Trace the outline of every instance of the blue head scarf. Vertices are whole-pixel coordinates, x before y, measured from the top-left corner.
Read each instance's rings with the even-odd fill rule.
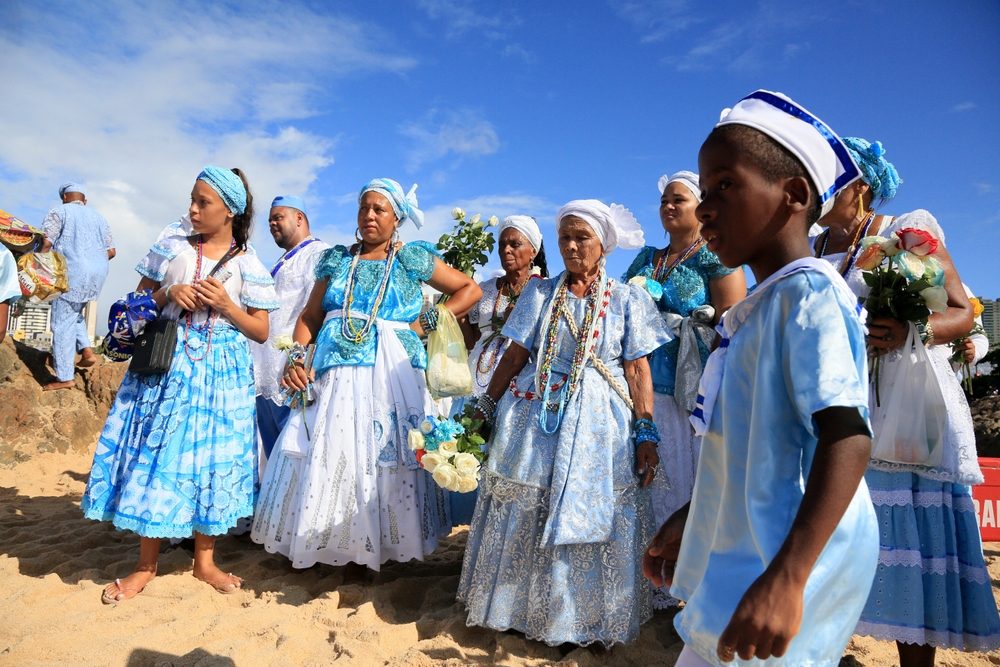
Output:
[[[876,199],[887,200],[892,199],[896,194],[901,180],[894,166],[884,158],[885,150],[880,142],[870,143],[863,138],[845,137],[843,141],[852,157],[862,173],[863,180],[871,187],[873,195]]]
[[[206,166],[196,179],[207,183],[218,193],[229,210],[234,214],[239,215],[245,212],[247,200],[247,192],[242,180],[231,169],[223,169],[212,166]]]
[[[375,191],[384,196],[388,199],[400,224],[409,219],[418,229],[422,227],[424,219],[424,213],[417,208],[418,202],[415,193],[417,185],[413,185],[409,192],[404,195],[403,191],[399,183],[391,179],[383,178],[370,180],[361,190],[358,197],[359,203],[364,194],[369,191]]]

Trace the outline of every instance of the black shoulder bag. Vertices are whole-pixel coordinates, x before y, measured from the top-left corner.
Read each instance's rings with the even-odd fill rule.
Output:
[[[136,339],[131,361],[129,367],[130,372],[140,375],[150,375],[168,372],[171,366],[177,342],[178,321],[160,317],[147,324],[142,333]],[[224,264],[235,256],[239,251],[239,247],[233,246],[227,252],[217,263],[206,277],[212,277]],[[179,317],[183,317],[186,311],[182,311]]]

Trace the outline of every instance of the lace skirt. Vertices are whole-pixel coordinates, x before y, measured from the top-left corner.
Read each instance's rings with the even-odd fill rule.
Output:
[[[680,407],[670,394],[654,393],[653,420],[661,437],[657,450],[661,460],[651,487],[655,531],[677,510],[691,500],[697,467],[701,440],[696,437],[689,420],[690,413]],[[653,608],[664,609],[680,605],[680,601],[669,594],[669,587],[656,588],[653,595]]]
[[[479,498],[471,524],[457,596],[468,608],[467,624],[503,631],[513,629],[553,646],[568,642],[585,645],[601,641],[606,647],[635,640],[642,624],[652,616],[651,586],[641,573],[641,557],[654,532],[649,491],[635,485],[616,490],[612,533],[607,542],[545,547],[540,545],[549,505],[549,489],[520,483],[491,472],[484,472]]]
[[[856,632],[879,639],[965,650],[988,651],[1000,648],[1000,620],[983,554],[970,487],[962,485],[930,480],[912,473],[890,473],[871,469],[865,474],[879,521],[880,550],[875,579]]]
[[[387,561],[421,560],[436,549],[438,537],[450,533],[447,495],[416,462],[408,450],[404,434],[430,412],[429,394],[425,405],[404,405],[387,396],[381,401],[375,394],[387,391],[386,382],[374,382],[375,368],[370,366],[337,366],[323,374],[316,383],[317,402],[304,413],[310,433],[306,438],[302,411],[293,411],[276,445],[263,479],[251,537],[270,553],[279,553],[290,559],[295,568],[306,568],[320,562],[332,565],[363,564],[377,571]],[[413,380],[426,396],[422,370],[412,368]],[[377,406],[393,405],[388,411]]]
[[[195,361],[184,351],[185,325],[181,323],[171,369],[163,374],[144,376],[126,373],[96,448],[93,464],[81,507],[87,518],[112,522],[117,528],[131,530],[145,537],[189,538],[194,531],[208,535],[225,534],[240,518],[252,516],[257,489],[257,443],[254,372],[248,341],[231,325],[216,325],[207,354],[205,336],[193,328],[189,334],[189,346]]]

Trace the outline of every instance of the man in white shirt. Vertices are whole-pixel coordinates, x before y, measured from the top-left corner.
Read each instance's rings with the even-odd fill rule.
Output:
[[[276,336],[284,334],[292,335],[299,315],[305,307],[315,281],[314,269],[323,251],[331,246],[311,236],[305,205],[301,198],[294,196],[278,196],[273,200],[269,215],[269,229],[277,245],[286,251],[271,270],[281,307],[269,313],[270,325],[268,342],[261,344],[251,344],[254,357],[257,394],[257,419],[265,457],[269,457],[275,443],[289,416],[290,409],[284,405],[280,382],[287,359],[286,352],[275,348],[273,343]]]

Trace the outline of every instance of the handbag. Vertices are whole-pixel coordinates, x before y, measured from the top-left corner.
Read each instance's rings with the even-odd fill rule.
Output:
[[[159,318],[146,325],[142,333],[136,339],[129,371],[138,375],[152,375],[167,372],[171,366],[177,342],[178,321],[163,318]],[[239,248],[233,245],[216,264],[206,277],[211,277],[228,261],[239,252]],[[178,317],[183,317],[187,311],[182,311]]]

